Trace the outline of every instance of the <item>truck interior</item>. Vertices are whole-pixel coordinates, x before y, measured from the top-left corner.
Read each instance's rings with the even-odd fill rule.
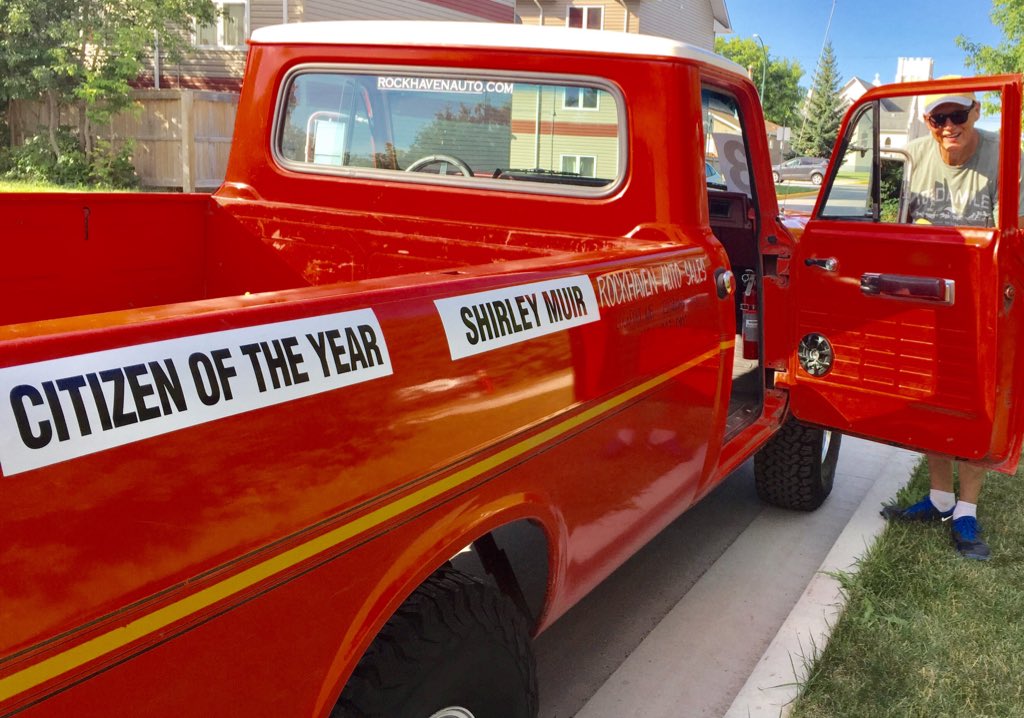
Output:
[[[763,373],[760,368],[758,333],[757,288],[760,284],[759,265],[751,199],[744,193],[718,190],[709,186],[708,201],[711,229],[725,249],[737,283],[734,308],[736,328],[734,357],[732,371],[733,378],[725,436],[728,440],[759,417],[763,396]]]
[[[757,239],[757,215],[745,162],[746,150],[742,134],[744,128],[736,100],[728,94],[706,87],[702,92],[709,223],[714,234],[725,250],[737,284],[735,294],[735,350],[732,371],[733,378],[725,436],[726,440],[735,436],[759,416],[763,405],[764,373],[761,369],[760,335],[761,317],[758,299],[762,278]]]

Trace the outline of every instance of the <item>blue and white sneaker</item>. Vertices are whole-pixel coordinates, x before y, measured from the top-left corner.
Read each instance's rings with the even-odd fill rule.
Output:
[[[965,558],[984,561],[990,559],[990,550],[988,546],[980,537],[981,529],[975,517],[971,516],[964,516],[953,521],[951,534],[953,542],[959,554]]]
[[[881,509],[880,514],[887,520],[892,520],[910,522],[926,522],[946,520],[952,517],[953,509],[943,512],[938,510],[932,503],[929,496],[925,497],[913,505],[901,508],[895,505],[887,505]]]

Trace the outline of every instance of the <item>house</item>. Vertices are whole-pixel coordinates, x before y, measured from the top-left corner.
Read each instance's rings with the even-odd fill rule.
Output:
[[[179,62],[171,62],[156,46],[148,69],[139,82],[141,88],[166,88],[236,91],[240,89],[246,54],[246,41],[254,29],[276,24],[328,20],[444,20],[513,22],[515,18],[515,0],[377,0],[370,2],[363,0],[213,0],[219,14],[214,23],[196,28],[192,37],[194,48]]]
[[[512,167],[539,169],[588,177],[612,176],[619,160],[617,108],[611,95],[596,88],[584,87],[545,88],[538,86],[514,94],[512,106],[512,128],[543,127],[544,131],[537,136],[543,139],[529,145],[512,141],[510,161]],[[516,0],[516,22],[540,26],[578,28],[582,31],[641,33],[659,35],[712,50],[716,32],[731,32],[725,0]],[[708,131],[731,127],[730,131],[739,131],[728,124],[729,118],[709,118]]]
[[[732,29],[725,0],[516,0],[516,20],[526,24],[576,27],[580,28],[659,35],[706,49],[713,49],[716,34],[729,33]]]
[[[855,76],[849,79],[840,90],[840,95],[843,101],[844,107],[849,107],[874,86],[879,86],[881,83],[878,74],[871,83],[865,82],[862,78]]]
[[[884,148],[903,149],[910,140],[927,134],[927,130],[922,119],[923,109],[919,95],[884,99],[881,103],[879,122],[880,138]],[[933,80],[933,58],[920,58],[898,57],[895,83]]]

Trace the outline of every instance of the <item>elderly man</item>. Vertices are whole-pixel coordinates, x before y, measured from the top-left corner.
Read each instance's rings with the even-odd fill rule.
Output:
[[[980,116],[980,106],[972,92],[929,95],[924,99],[924,117],[931,134],[913,141],[907,147],[912,161],[910,192],[910,219],[914,222],[946,225],[992,227],[998,217],[999,135],[974,127]],[[989,548],[982,538],[976,516],[977,505],[986,471],[978,466],[962,463],[959,470],[960,496],[958,501],[954,491],[953,460],[929,454],[928,459],[931,483],[930,494],[909,507],[885,506],[881,513],[889,520],[916,521],[952,520],[952,540],[959,554],[969,559],[986,560],[991,556]]]

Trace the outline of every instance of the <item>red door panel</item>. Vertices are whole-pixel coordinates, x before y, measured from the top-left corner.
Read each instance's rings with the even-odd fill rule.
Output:
[[[869,188],[878,182],[878,174],[863,188],[866,202],[850,201],[849,217],[826,216],[830,193],[842,192],[840,177],[850,178],[853,161],[841,166],[847,144],[866,142],[862,126],[855,139],[839,143],[830,167],[831,182],[798,242],[792,259],[792,330],[789,368],[777,383],[790,389],[792,412],[800,420],[912,448],[978,461],[1007,472],[1015,468],[1021,452],[1022,404],[1015,387],[1024,380],[1016,350],[1024,318],[1019,299],[1022,276],[1017,225],[1020,149],[1016,143],[1001,143],[1000,218],[992,229],[882,222]],[[847,118],[857,115],[859,107],[888,96],[931,93],[950,86],[960,89],[1002,90],[1003,137],[1020,137],[1020,79],[1014,75],[979,80],[898,85],[869,92]]]

